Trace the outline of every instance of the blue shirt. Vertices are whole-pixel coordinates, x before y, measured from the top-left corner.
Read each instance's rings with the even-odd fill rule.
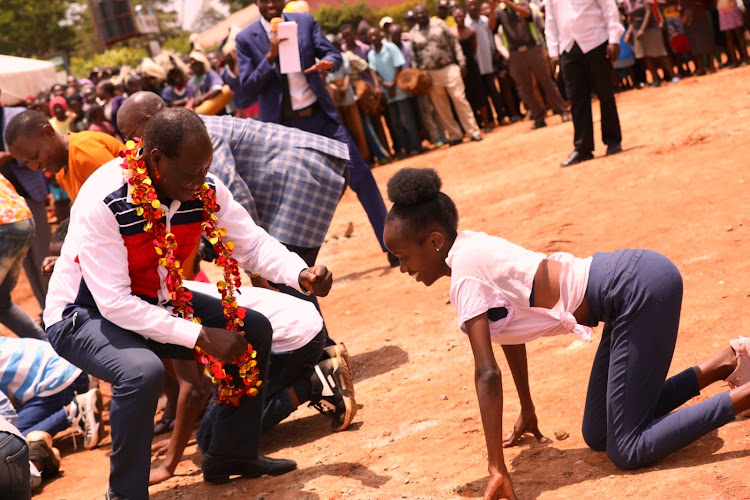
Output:
[[[380,52],[377,52],[373,46],[368,53],[368,62],[371,68],[386,82],[393,82],[396,77],[396,70],[404,66],[405,60],[401,51],[395,44],[383,40]],[[396,94],[392,99],[385,88],[383,89],[388,100],[388,102],[392,102],[405,99],[409,96],[396,86]]]
[[[22,338],[0,337],[0,391],[13,397],[23,404],[35,397],[43,397],[55,394],[69,387],[81,373],[81,370],[59,356],[48,342],[34,339]]]
[[[168,104],[181,99],[186,98],[190,99],[194,98],[195,94],[195,88],[189,83],[179,92],[174,86],[170,85],[165,86],[162,92],[162,99]]]
[[[220,75],[216,71],[210,70],[203,75],[199,76],[195,75],[189,80],[188,85],[192,85],[195,89],[196,96],[201,96],[206,94],[216,88],[221,89],[224,83]]]

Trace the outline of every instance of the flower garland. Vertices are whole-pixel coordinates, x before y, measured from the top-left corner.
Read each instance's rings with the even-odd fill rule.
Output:
[[[166,269],[165,283],[174,314],[200,324],[200,319],[195,317],[191,301],[193,295],[183,284],[183,274],[180,262],[175,256],[177,242],[173,233],[167,231],[163,218],[165,213],[162,208],[142,157],[142,142],[127,141],[126,150],[119,154],[124,158],[122,166],[129,174],[130,193],[136,214],[146,219],[144,230],[152,235],[155,252],[159,257],[159,264]],[[242,332],[246,310],[238,306],[234,296],[241,284],[240,273],[236,260],[231,257],[234,249],[233,242],[223,240],[226,230],[217,226],[219,207],[214,189],[205,182],[196,195],[203,204],[203,229],[217,256],[215,263],[223,269],[223,280],[217,283],[227,329],[237,332]],[[257,395],[262,384],[256,358],[257,353],[249,343],[247,350],[238,361],[231,363],[236,366],[241,384],[235,384],[235,376],[227,373],[224,363],[198,347],[195,348],[198,361],[204,365],[206,373],[210,375],[214,384],[219,385],[218,403],[237,406],[243,397]]]

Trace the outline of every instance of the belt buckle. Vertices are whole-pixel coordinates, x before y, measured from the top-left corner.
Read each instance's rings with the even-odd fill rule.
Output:
[[[518,48],[518,52],[521,53],[525,52],[528,48],[528,46],[521,46]]]

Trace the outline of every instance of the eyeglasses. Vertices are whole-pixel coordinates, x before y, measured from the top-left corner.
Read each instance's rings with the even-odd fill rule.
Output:
[[[133,139],[133,135],[134,135],[136,131],[140,126],[146,119],[150,118],[150,115],[144,115],[131,130],[129,133],[124,136],[126,142]]]

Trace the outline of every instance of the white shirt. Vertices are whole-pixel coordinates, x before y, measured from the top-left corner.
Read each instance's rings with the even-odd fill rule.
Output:
[[[462,231],[457,237],[445,261],[451,269],[451,282],[450,297],[458,315],[459,328],[466,333],[466,321],[488,312],[492,342],[509,345],[526,343],[539,337],[573,333],[583,340],[590,341],[591,328],[578,324],[573,314],[583,301],[586,294],[591,258],[581,259],[562,252],[547,255],[525,249],[506,240],[479,232]],[[530,297],[535,275],[539,265],[545,258],[562,264],[560,274],[560,298],[554,308],[530,307]],[[507,309],[507,316],[497,318],[491,310]]]
[[[288,80],[292,110],[300,110],[309,107],[317,101],[317,97],[310,87],[303,72],[287,73],[286,75]],[[272,32],[271,25],[265,18],[261,17],[260,21],[270,40]],[[271,65],[274,67],[275,63]]]
[[[290,295],[263,288],[242,286],[236,299],[239,306],[258,312],[267,318],[271,324],[273,330],[272,341],[272,353],[276,354],[289,352],[304,347],[323,329],[323,319],[313,304]],[[215,284],[193,281],[185,281],[184,284],[189,290],[205,294],[220,299],[220,295]]]
[[[550,57],[554,57],[570,51],[576,42],[583,53],[587,53],[605,42],[612,44],[619,44],[620,38],[624,32],[624,28],[620,22],[620,16],[615,0],[546,0],[546,9],[545,33]]]
[[[144,218],[133,216],[134,208],[121,158],[117,158],[100,167],[84,184],[71,210],[69,231],[49,284],[44,320],[47,327],[61,321],[68,305],[79,304],[90,294],[101,316],[118,326],[158,342],[194,348],[202,325],[174,316],[165,306],[169,296],[164,279],[167,273],[165,267],[159,266],[154,270],[158,275],[157,306],[134,294],[134,287],[141,287],[150,270],[139,272],[139,282],[131,281],[130,264],[153,258],[154,248],[149,237],[144,236]],[[299,256],[290,252],[280,243],[255,224],[246,210],[234,200],[230,191],[210,173],[206,182],[215,184],[216,200],[221,210],[217,211],[218,225],[227,231],[226,239],[236,244],[233,255],[241,269],[251,269],[274,283],[283,283],[301,292],[298,276],[307,266]],[[171,231],[173,219],[191,217],[199,209],[181,208],[181,202],[174,201],[166,208],[165,223],[167,231]],[[182,224],[174,230],[179,244],[186,229]],[[125,222],[125,218],[133,218],[135,222]]]
[[[474,20],[468,13],[465,18],[465,26],[474,28],[477,38],[477,47],[475,56],[480,70],[480,74],[485,75],[494,73],[492,57],[494,49],[494,37],[489,26],[489,19],[485,15],[480,15],[478,20]]]

